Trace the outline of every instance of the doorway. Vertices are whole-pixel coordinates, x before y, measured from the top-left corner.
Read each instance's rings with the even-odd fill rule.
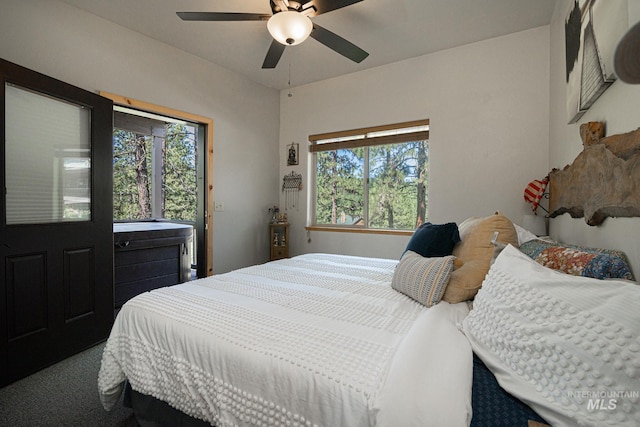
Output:
[[[212,192],[212,152],[213,121],[207,118],[107,93],[100,94],[114,101],[114,221],[168,221],[192,225],[194,232],[192,255],[193,278],[210,276],[213,272],[211,238],[213,201]]]

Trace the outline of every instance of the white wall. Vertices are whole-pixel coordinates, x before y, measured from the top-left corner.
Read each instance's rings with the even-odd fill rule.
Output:
[[[606,123],[606,135],[625,133],[640,127],[640,85],[630,85],[618,80],[612,84],[576,124],[568,125],[566,110],[564,21],[574,0],[559,0],[554,12],[550,33],[551,46],[550,73],[550,131],[549,144],[550,168],[561,168],[571,163],[582,150],[582,144],[579,134],[579,125],[589,121],[602,121]],[[550,221],[550,234],[555,238],[567,242],[622,250],[626,252],[632,264],[632,268],[636,276],[640,275],[640,218],[607,218],[601,226],[588,226],[582,218],[572,219],[567,213]],[[640,3],[636,0],[628,0],[630,25],[640,20]]]
[[[309,174],[308,153],[308,135],[426,118],[430,119],[429,221],[434,223],[459,222],[470,216],[487,216],[498,209],[518,224],[529,209],[523,199],[524,188],[531,179],[544,177],[548,171],[549,27],[546,26],[420,57],[293,89],[291,98],[281,91],[280,178],[293,170],[304,175],[305,185],[299,209],[288,212],[291,229],[291,253],[325,252],[396,258],[402,253],[409,237],[311,231],[311,243],[307,243],[307,219],[306,198]],[[300,143],[300,166],[286,167],[286,145],[293,141]]]
[[[3,0],[0,9],[0,57],[4,59],[91,91],[101,90],[212,118],[214,123],[214,198],[224,203],[226,211],[214,213],[213,256],[214,272],[219,273],[243,266],[266,261],[268,257],[267,209],[278,198],[278,159],[279,95],[277,91],[263,87],[227,70],[55,0]]]

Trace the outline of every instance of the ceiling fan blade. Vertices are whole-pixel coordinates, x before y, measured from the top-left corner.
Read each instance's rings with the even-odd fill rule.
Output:
[[[368,53],[352,43],[334,33],[314,23],[313,26],[313,30],[310,36],[336,52],[357,63],[361,62],[369,55]]]
[[[271,44],[263,63],[262,68],[265,69],[272,69],[276,67],[284,51],[286,46],[278,42],[274,39]]]
[[[243,13],[208,12],[176,12],[177,16],[186,21],[266,21],[273,15],[265,14]]]
[[[348,6],[360,2],[364,0],[311,0],[303,4],[301,12],[308,16],[312,17]]]
[[[274,14],[282,11],[285,11],[289,10],[289,4],[288,0],[271,0],[271,7],[272,11]]]

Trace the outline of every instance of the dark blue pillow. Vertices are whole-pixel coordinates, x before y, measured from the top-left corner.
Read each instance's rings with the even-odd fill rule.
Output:
[[[415,252],[425,257],[442,257],[451,255],[454,247],[456,243],[460,242],[460,238],[458,228],[456,223],[434,224],[428,222],[423,224],[417,229],[416,229],[405,250],[405,252],[408,250]]]

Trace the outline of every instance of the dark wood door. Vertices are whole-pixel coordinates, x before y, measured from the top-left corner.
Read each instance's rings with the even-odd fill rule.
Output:
[[[72,355],[106,338],[113,323],[113,245],[112,222],[112,102],[105,98],[0,59],[0,126],[2,142],[0,182],[4,190],[1,198],[0,238],[0,387]]]

